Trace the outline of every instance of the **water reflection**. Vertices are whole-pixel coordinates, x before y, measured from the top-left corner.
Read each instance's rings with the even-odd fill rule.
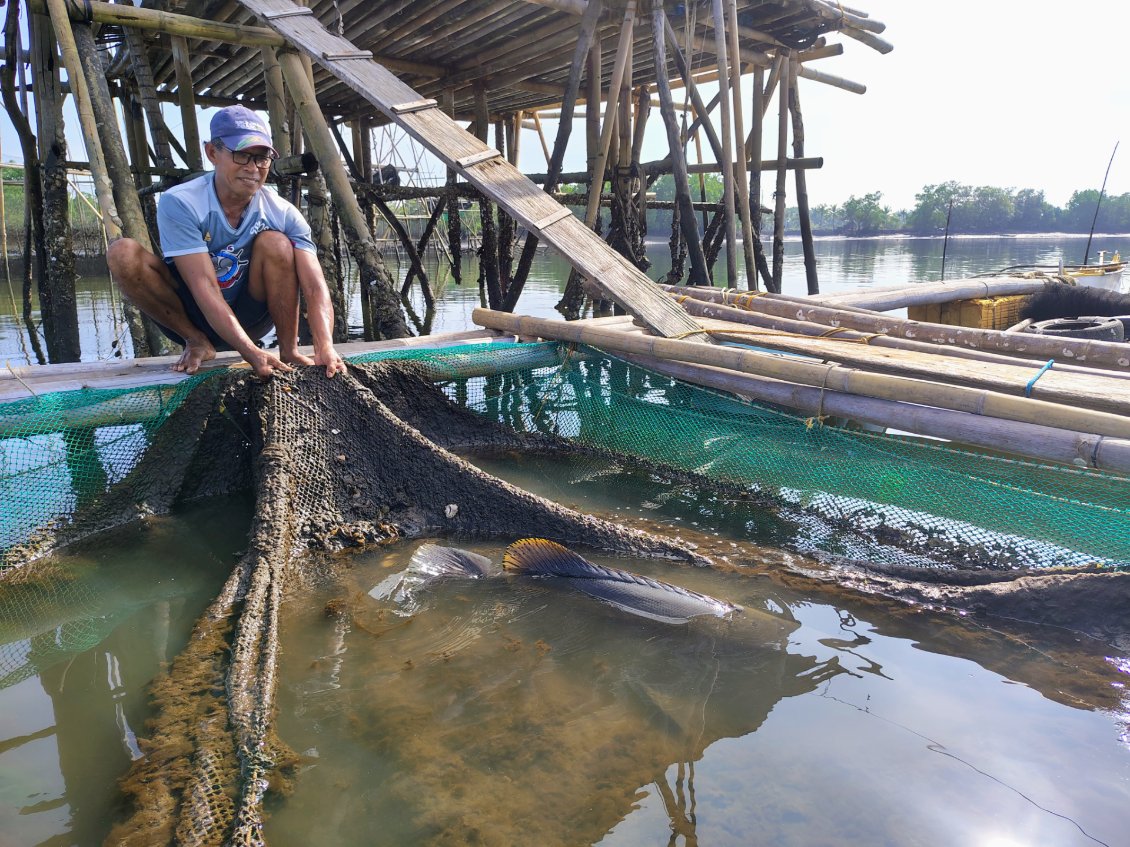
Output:
[[[56,837],[78,845],[99,845],[107,835],[119,796],[116,780],[142,752],[141,737],[150,714],[147,686],[181,648],[192,623],[222,579],[228,554],[239,547],[241,529],[216,519],[224,513],[246,516],[246,508],[218,503],[197,510],[190,518],[155,519],[146,526],[108,533],[77,550],[7,575],[0,583],[0,715],[0,830],[20,843],[53,843]]]
[[[696,620],[681,628],[640,619],[546,581],[511,577],[439,584],[409,626],[402,623],[392,607],[368,599],[363,567],[344,631],[306,612],[286,638],[302,651],[289,682],[284,734],[317,758],[302,777],[299,790],[269,825],[273,844],[302,843],[311,836],[291,832],[317,808],[337,827],[319,834],[329,844],[365,843],[375,819],[388,843],[593,843],[631,812],[638,786],[661,781],[671,764],[696,762],[715,741],[754,733],[781,699],[807,693],[842,670],[835,656],[822,661],[786,648],[796,624],[787,614],[768,612],[763,598],[748,595],[749,583],[737,577],[726,587],[742,593],[746,612],[732,621]],[[687,588],[703,576],[690,570],[678,574]],[[479,550],[497,559],[499,550]]]

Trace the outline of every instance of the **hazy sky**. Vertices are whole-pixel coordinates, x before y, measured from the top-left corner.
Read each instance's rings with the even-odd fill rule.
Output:
[[[845,55],[813,62],[814,68],[867,85],[867,93],[858,95],[803,79],[800,91],[806,127],[806,154],[825,158],[825,168],[808,174],[811,203],[836,203],[877,189],[892,209],[909,208],[923,185],[953,180],[972,185],[1044,189],[1050,202],[1062,206],[1076,189],[1098,188],[1116,140],[1123,142],[1112,168],[1107,189],[1113,195],[1130,191],[1130,0],[948,0],[940,4],[916,0],[850,0],[888,26],[882,36],[896,49],[885,56],[852,39],[833,36],[845,43]],[[546,166],[536,138],[527,131],[522,144],[522,169],[542,173]],[[649,124],[647,160],[666,153],[658,111]],[[3,159],[20,158],[7,117],[3,114]],[[573,136],[574,153],[566,169],[583,165],[583,123],[577,122]],[[68,127],[75,159],[84,157],[73,117]],[[775,130],[767,126],[766,158],[775,156]],[[179,115],[169,109],[170,126],[179,129]],[[556,122],[544,121],[551,144]]]
[[[1114,145],[1121,140],[1106,189],[1110,194],[1130,193],[1130,4],[1127,0],[948,0],[942,4],[911,0],[852,0],[853,4],[888,26],[882,36],[896,47],[886,56],[847,38],[844,55],[814,62],[813,67],[866,84],[869,90],[861,96],[802,79],[801,99],[806,125],[806,153],[825,157],[825,169],[809,174],[811,202],[837,202],[878,189],[892,208],[909,208],[922,185],[954,180],[965,184],[1044,189],[1050,202],[1061,206],[1076,189],[1099,188]]]

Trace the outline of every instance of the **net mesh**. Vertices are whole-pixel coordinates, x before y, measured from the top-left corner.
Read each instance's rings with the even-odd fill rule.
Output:
[[[486,475],[451,451],[551,452],[592,468],[594,475],[627,457],[637,467],[674,475],[726,497],[744,498],[789,527],[784,544],[802,552],[912,568],[999,569],[1101,566],[1112,570],[1130,568],[1127,480],[1121,476],[967,452],[942,443],[835,428],[660,376],[588,348],[493,343],[435,350],[394,350],[353,358],[349,374],[329,381],[314,367],[259,383],[245,371],[215,372],[170,386],[52,394],[0,406],[0,547],[8,600],[29,584],[20,614],[33,640],[12,637],[0,651],[0,685],[9,685],[99,638],[98,627],[35,625],[43,585],[77,609],[91,587],[49,564],[17,568],[70,541],[192,500],[250,488],[257,499],[248,550],[194,630],[188,646],[153,688],[157,717],[144,754],[122,785],[134,812],[110,834],[115,844],[260,844],[263,795],[295,759],[272,731],[280,606],[288,590],[311,580],[332,579],[336,551],[413,536],[540,537],[634,555],[697,557],[676,541],[652,537],[564,508]]]

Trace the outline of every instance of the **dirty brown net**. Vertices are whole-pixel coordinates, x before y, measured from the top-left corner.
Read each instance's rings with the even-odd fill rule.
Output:
[[[461,457],[470,453],[553,454],[602,469],[621,462],[712,490],[728,502],[739,501],[788,527],[782,546],[833,559],[912,568],[1031,570],[1054,567],[1118,570],[1130,565],[1125,478],[969,453],[933,443],[829,427],[652,374],[596,351],[556,345],[488,345],[368,356],[331,381],[315,367],[260,383],[239,369],[198,377],[185,386],[38,398],[0,409],[0,479],[6,506],[0,543],[8,573],[51,573],[39,560],[53,549],[101,530],[173,509],[178,503],[251,489],[256,501],[247,550],[199,621],[187,645],[153,689],[156,715],[141,757],[122,784],[129,810],[108,839],[114,844],[261,844],[264,795],[285,789],[297,760],[273,730],[281,605],[290,591],[335,578],[344,551],[424,536],[511,539],[533,535],[621,554],[707,561],[678,543],[575,512],[488,475]],[[22,678],[35,669],[2,666],[0,680]]]

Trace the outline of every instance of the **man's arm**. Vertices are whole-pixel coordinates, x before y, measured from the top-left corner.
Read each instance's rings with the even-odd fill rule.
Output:
[[[327,284],[316,255],[308,250],[295,248],[294,261],[300,288],[307,306],[307,320],[312,336],[316,364],[325,366],[327,378],[346,370],[345,363],[334,348],[332,335],[334,318],[334,311]]]
[[[258,347],[246,333],[220,291],[211,259],[206,252],[176,256],[173,260],[179,273],[212,329],[248,362],[260,378],[267,378],[275,372],[288,372],[293,369],[276,356]]]

